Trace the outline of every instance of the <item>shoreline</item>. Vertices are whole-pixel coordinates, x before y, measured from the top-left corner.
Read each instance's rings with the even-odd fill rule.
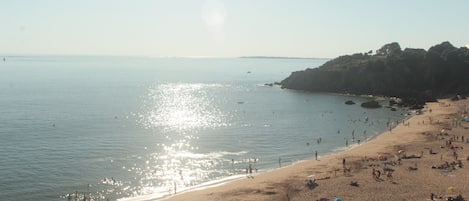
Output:
[[[158,200],[170,200],[172,197],[195,191],[205,190],[224,185],[229,183],[248,178],[252,176],[256,177],[263,174],[269,174],[273,171],[286,168],[290,168],[290,166],[295,166],[296,164],[315,160],[314,151],[308,157],[304,158],[284,159],[282,155],[282,162],[280,166],[264,168],[251,174],[242,174],[242,173],[219,178],[212,180],[193,186],[184,187],[175,189],[173,188],[166,188],[169,190],[159,191],[151,191],[151,193],[142,195],[119,198],[116,200],[121,201],[135,201]],[[319,159],[336,155],[350,150],[363,145],[373,140],[380,135],[386,132],[387,129],[372,129],[370,133],[375,133],[364,138],[354,141],[349,139],[349,143],[326,151],[317,156]],[[400,114],[401,118],[390,121],[389,127],[394,128],[399,124],[395,123],[405,121],[416,113],[403,106],[404,109],[400,110]],[[360,96],[344,94],[332,94],[334,95],[341,96],[360,97]],[[384,119],[376,120],[376,122],[381,123],[378,121],[385,121]],[[380,97],[383,99],[388,97]]]
[[[444,193],[448,186],[462,183],[469,178],[466,174],[456,182],[445,183],[440,181],[447,179],[439,178],[440,172],[433,170],[428,164],[439,162],[439,154],[432,155],[428,153],[428,146],[432,150],[441,151],[441,159],[451,160],[451,151],[440,149],[443,139],[437,139],[441,128],[451,128],[451,115],[455,115],[461,108],[461,106],[467,107],[469,101],[465,100],[454,102],[444,99],[434,103],[427,103],[422,115],[413,115],[398,124],[390,131],[383,132],[360,144],[339,152],[321,156],[316,160],[312,159],[299,161],[290,165],[257,174],[253,179],[241,178],[201,189],[190,190],[171,196],[159,199],[167,201],[192,200],[316,200],[323,198],[333,200],[336,195],[347,200],[364,200],[362,196],[366,196],[368,200],[400,200],[404,199],[419,200],[430,198],[430,194],[448,196]],[[371,167],[382,168],[384,161],[377,160],[378,155],[386,156],[390,162],[396,162],[395,158],[398,154],[396,149],[403,150],[412,156],[423,155],[417,159],[401,159],[401,165],[391,166],[393,173],[391,182],[384,179],[377,181],[371,177]],[[466,127],[461,125],[451,130],[454,135],[468,135],[465,139],[469,139],[469,134],[463,132]],[[316,179],[317,186],[312,189],[306,188],[304,180],[309,177]],[[428,191],[416,193],[408,190],[411,188],[422,188],[423,184]],[[468,192],[462,190],[463,185],[459,185],[458,193],[468,196]],[[422,173],[422,175],[414,174],[409,169],[413,166],[417,167],[416,173]],[[351,188],[350,182],[357,182],[360,186]],[[469,155],[469,151],[461,150],[461,156]],[[347,172],[343,173],[342,159],[344,160]],[[454,174],[460,174],[464,171],[454,170]],[[464,125],[469,125],[466,121],[460,123]],[[431,120],[435,122],[424,124]]]
[[[261,175],[266,174],[270,174],[271,172],[297,165],[298,163],[302,163],[310,161],[315,161],[315,156],[311,155],[310,157],[301,159],[292,160],[284,161],[280,167],[270,168],[255,173],[249,174],[240,174],[232,175],[214,180],[208,181],[195,186],[191,186],[183,188],[178,188],[176,194],[173,192],[168,193],[168,191],[151,193],[146,195],[142,195],[134,197],[127,197],[117,199],[120,201],[130,201],[165,200],[171,200],[173,197],[181,195],[186,193],[190,193],[194,191],[202,191],[221,186],[234,182],[248,178],[252,178]],[[318,161],[322,158],[335,156],[351,150],[366,144],[375,139],[386,132],[386,130],[382,132],[376,132],[376,134],[370,136],[359,143],[353,141],[347,145],[334,148],[325,153],[318,156]],[[405,121],[415,115],[415,112],[410,112],[398,121]],[[400,124],[393,122],[390,127],[393,129]],[[340,95],[345,95],[343,94],[337,94]]]

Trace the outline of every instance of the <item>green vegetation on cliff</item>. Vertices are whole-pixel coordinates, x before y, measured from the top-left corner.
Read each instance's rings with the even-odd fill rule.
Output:
[[[408,48],[401,50],[400,45],[395,42],[383,46],[372,56],[372,52],[341,56],[329,61],[317,68],[294,72],[280,83],[285,88],[310,91],[343,93],[360,94],[358,95],[367,94],[398,97],[420,103],[438,98],[456,94],[465,94],[469,93],[469,49],[465,47],[456,48],[447,41],[432,47],[427,51],[423,49],[414,49]]]

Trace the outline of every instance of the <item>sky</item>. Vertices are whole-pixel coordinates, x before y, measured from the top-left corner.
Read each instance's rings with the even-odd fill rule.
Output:
[[[376,50],[385,44],[398,41],[402,48],[428,48],[447,40],[457,47],[469,45],[469,0],[452,0],[448,1],[434,0],[263,0],[32,0],[0,0],[0,55],[104,55],[170,57],[227,57],[250,56],[277,56],[331,58],[343,55]]]

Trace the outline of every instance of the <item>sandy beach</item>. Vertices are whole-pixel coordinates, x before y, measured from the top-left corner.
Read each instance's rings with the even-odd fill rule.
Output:
[[[334,200],[337,196],[347,201],[352,200],[432,200],[445,200],[450,196],[455,197],[460,194],[464,197],[469,196],[469,166],[467,166],[469,151],[467,147],[469,140],[469,124],[462,117],[469,115],[465,113],[469,105],[469,100],[452,101],[444,99],[433,103],[428,103],[422,112],[399,124],[393,129],[382,134],[371,140],[351,149],[340,153],[327,156],[321,156],[316,160],[303,161],[287,167],[256,175],[252,178],[245,178],[210,188],[182,193],[166,198],[165,201],[203,201],[212,200],[237,201],[260,200],[270,201],[274,200],[283,201]],[[313,179],[315,183],[309,187],[306,183],[307,178]]]

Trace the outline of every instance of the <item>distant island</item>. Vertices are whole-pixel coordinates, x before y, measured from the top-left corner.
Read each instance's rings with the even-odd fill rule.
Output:
[[[279,83],[283,88],[319,92],[329,92],[362,95],[375,95],[401,98],[406,103],[412,105],[422,105],[426,102],[441,98],[458,95],[467,95],[469,91],[469,51],[467,47],[456,48],[451,43],[446,42],[433,46],[427,50],[408,48],[402,50],[397,42],[384,45],[374,53],[371,51],[338,57],[329,61],[317,68],[294,72],[288,77]]]

